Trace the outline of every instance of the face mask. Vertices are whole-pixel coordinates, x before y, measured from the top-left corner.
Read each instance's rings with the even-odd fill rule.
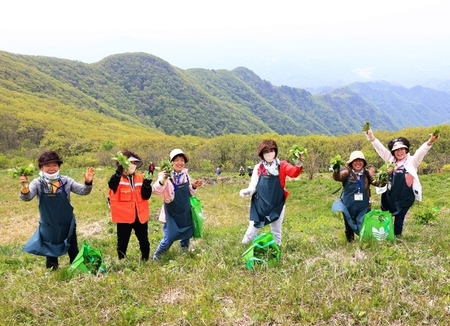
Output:
[[[129,174],[133,174],[135,171],[137,166],[134,164],[130,164],[130,165],[127,169],[127,170]]]
[[[274,152],[270,152],[263,154],[263,156],[264,160],[268,163],[272,163],[276,155],[277,154],[273,151]]]
[[[45,178],[51,180],[59,179],[60,175],[59,176],[59,171],[56,172],[52,174],[47,173],[43,172],[42,173]]]

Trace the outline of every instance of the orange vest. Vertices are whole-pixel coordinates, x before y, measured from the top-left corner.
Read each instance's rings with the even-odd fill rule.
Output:
[[[115,193],[111,190],[109,190],[109,194],[111,211],[112,221],[115,223],[126,223],[130,224],[134,222],[136,217],[136,212],[141,223],[146,223],[149,218],[149,209],[148,200],[142,199],[141,192],[143,184],[143,177],[140,173],[133,176],[134,186],[134,190],[132,189],[129,181],[126,176],[122,176],[118,187]]]

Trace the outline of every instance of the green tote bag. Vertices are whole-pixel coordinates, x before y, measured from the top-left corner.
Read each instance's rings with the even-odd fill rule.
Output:
[[[360,232],[360,241],[366,240],[371,241],[385,241],[385,240],[393,242],[395,239],[392,216],[390,212],[386,211],[373,210],[365,214],[364,218]]]
[[[245,262],[248,269],[253,269],[255,263],[272,266],[280,260],[281,255],[281,251],[279,247],[274,240],[273,234],[269,232],[270,233],[263,233],[257,236],[252,242],[251,246],[243,253],[242,257]]]
[[[194,231],[193,236],[195,238],[201,238],[203,231],[203,226],[204,218],[202,206],[200,200],[194,195],[190,197],[191,208],[191,212],[193,224]]]
[[[76,257],[72,263],[68,268],[68,272],[71,273],[77,272],[82,273],[97,274],[98,272],[105,273],[106,269],[104,263],[103,256],[100,250],[92,248],[85,240],[81,249]]]

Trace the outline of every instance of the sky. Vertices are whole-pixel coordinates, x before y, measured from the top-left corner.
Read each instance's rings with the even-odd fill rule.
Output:
[[[350,82],[382,79],[408,86],[428,80],[450,80],[450,0],[382,0],[374,1],[352,0],[293,0],[289,1],[243,0],[189,0],[142,1],[130,0],[123,2],[96,0],[42,0],[7,0],[2,5],[2,16],[0,20],[0,50],[18,54],[47,56],[93,63],[113,54],[135,52],[145,52],[156,56],[179,68],[232,69],[244,66],[272,84],[296,87],[315,87]]]

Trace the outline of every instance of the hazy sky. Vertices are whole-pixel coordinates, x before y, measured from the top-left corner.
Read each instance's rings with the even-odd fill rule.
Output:
[[[19,54],[40,55],[77,60],[87,63],[96,62],[112,54],[131,52],[145,52],[159,57],[180,68],[232,69],[241,66],[247,67],[263,78],[277,84],[296,86],[303,84],[337,80],[349,80],[354,76],[364,79],[382,78],[395,80],[396,76],[410,70],[443,79],[450,71],[450,0],[386,0],[370,1],[356,0],[264,1],[243,0],[137,1],[131,0],[124,2],[92,0],[48,0],[7,0],[7,4],[2,4],[0,24],[0,50]]]

